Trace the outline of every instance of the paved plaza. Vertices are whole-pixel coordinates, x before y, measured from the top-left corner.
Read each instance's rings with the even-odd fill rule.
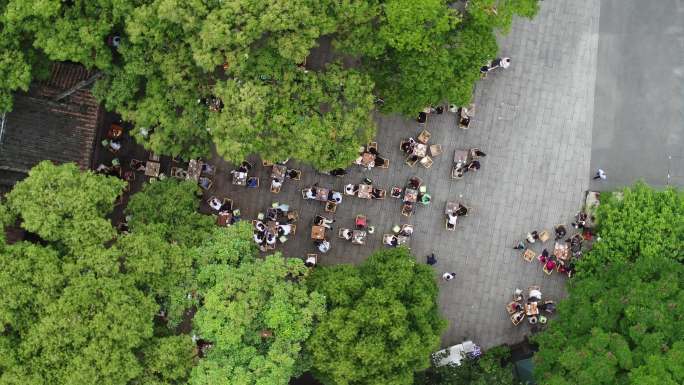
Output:
[[[546,297],[557,299],[564,295],[564,279],[556,275],[546,277],[538,263],[527,263],[511,247],[529,231],[553,228],[557,223],[568,223],[579,208],[589,181],[599,8],[599,0],[577,0],[572,2],[542,1],[540,13],[533,21],[517,20],[508,36],[501,39],[501,56],[511,56],[514,62],[508,70],[491,74],[477,85],[475,96],[476,114],[469,130],[456,129],[454,114],[430,115],[426,128],[433,134],[430,143],[442,144],[444,152],[430,169],[405,166],[399,147],[401,139],[417,135],[420,129],[415,121],[393,116],[377,115],[379,153],[390,160],[390,169],[362,170],[356,166],[346,177],[338,178],[316,173],[311,168],[290,162],[287,167],[303,169],[302,181],[287,180],[278,195],[269,193],[270,170],[257,163],[254,173],[261,178],[261,187],[256,190],[233,186],[228,173],[234,167],[218,159],[212,161],[219,167],[213,193],[219,197],[230,196],[246,218],[253,218],[273,201],[289,204],[301,214],[296,234],[280,249],[287,256],[301,256],[315,250],[309,234],[313,216],[324,212],[323,203],[302,200],[301,189],[314,183],[341,191],[346,183],[359,183],[365,176],[388,191],[393,185],[403,186],[410,176],[417,175],[424,180],[433,199],[432,205],[418,207],[411,218],[400,215],[401,200],[388,197],[381,201],[346,197],[336,211],[331,251],[321,257],[321,264],[360,263],[374,250],[382,247],[382,234],[390,232],[393,224],[412,223],[416,229],[409,246],[422,264],[427,253],[434,252],[439,260],[434,269],[436,279],[445,271],[456,271],[456,279],[449,282],[440,281],[440,307],[450,323],[442,342],[447,346],[469,338],[486,348],[503,343],[517,343],[530,331],[526,323],[514,328],[503,308],[516,288],[539,284]],[[478,147],[487,153],[480,170],[459,180],[450,179],[454,149]],[[355,214],[365,214],[377,229],[364,246],[357,246],[334,237],[339,227],[353,227]],[[456,232],[447,232],[444,227],[444,205],[447,200],[461,200],[471,208],[470,215],[461,221]]]
[[[675,185],[684,187],[684,0],[662,0],[646,2],[637,0],[601,0],[601,9],[598,60],[592,152],[592,166],[604,168],[608,177],[605,182],[593,182],[593,189],[608,190],[631,184],[639,178],[655,186]]]

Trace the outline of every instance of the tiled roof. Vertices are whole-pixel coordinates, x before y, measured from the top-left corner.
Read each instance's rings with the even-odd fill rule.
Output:
[[[69,63],[58,63],[53,66],[51,78],[44,82],[34,83],[28,93],[15,94],[14,110],[6,115],[4,131],[0,145],[0,183],[8,184],[7,180],[17,180],[16,176],[26,172],[41,160],[52,160],[58,163],[74,162],[84,169],[90,167],[97,130],[101,122],[102,109],[88,89],[80,89],[59,102],[52,102],[51,98],[68,89],[77,83],[90,77],[92,73],[81,66]]]

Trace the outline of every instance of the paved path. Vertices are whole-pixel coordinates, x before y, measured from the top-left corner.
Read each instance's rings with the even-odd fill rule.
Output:
[[[527,264],[511,247],[529,231],[568,222],[579,207],[582,193],[588,186],[599,8],[597,0],[577,0],[572,2],[543,1],[540,14],[534,21],[518,20],[507,38],[502,39],[502,55],[513,57],[513,65],[506,71],[492,74],[478,84],[475,100],[478,110],[468,132],[455,127],[455,116],[448,114],[431,116],[427,128],[433,135],[430,143],[442,143],[445,151],[430,169],[406,167],[398,147],[402,138],[418,135],[419,129],[415,122],[392,116],[377,116],[379,150],[392,162],[389,170],[355,171],[343,178],[320,175],[305,166],[302,182],[287,181],[279,195],[268,192],[269,171],[259,165],[254,172],[261,177],[262,187],[256,191],[232,187],[227,176],[230,166],[217,160],[219,168],[215,191],[218,196],[231,196],[247,218],[253,217],[273,200],[291,204],[301,215],[296,235],[283,248],[286,256],[300,256],[314,249],[309,236],[311,217],[324,211],[321,203],[302,200],[300,189],[315,182],[341,191],[345,183],[359,183],[364,175],[388,190],[391,185],[403,185],[410,176],[417,175],[424,179],[434,199],[430,207],[422,207],[408,220],[400,215],[400,201],[390,198],[380,202],[345,197],[336,214],[336,228],[353,226],[354,215],[367,214],[377,230],[366,246],[356,246],[333,238],[331,251],[322,257],[322,264],[359,263],[381,244],[381,236],[395,224],[412,223],[417,229],[409,245],[422,264],[426,254],[433,251],[439,260],[435,268],[435,278],[445,271],[456,271],[457,279],[448,283],[440,282],[440,305],[451,326],[442,338],[445,346],[470,338],[485,347],[520,341],[529,330],[526,324],[514,329],[503,309],[515,288],[539,283],[545,295],[551,298],[563,296],[563,279],[556,275],[545,277],[538,263]],[[459,181],[449,178],[455,148],[479,147],[488,154],[480,171]],[[473,212],[460,223],[456,232],[445,232],[443,211],[446,200],[457,200],[460,196]]]
[[[608,174],[607,182],[593,183],[596,189],[611,189],[631,184],[638,179],[643,179],[652,185],[663,186],[668,184],[684,186],[684,0],[641,1],[637,0],[601,0],[601,10],[597,76],[592,153],[592,167],[602,167]]]

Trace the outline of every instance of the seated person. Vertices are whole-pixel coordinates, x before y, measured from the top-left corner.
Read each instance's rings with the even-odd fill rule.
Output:
[[[255,243],[259,245],[263,244],[264,240],[264,236],[263,232],[255,231],[254,232],[254,236],[253,236]]]
[[[382,198],[384,194],[382,189],[374,188],[373,187],[371,194],[372,198],[377,199],[378,199]]]
[[[413,226],[404,226],[399,233],[399,235],[409,237],[412,235],[413,231]]]
[[[354,195],[358,192],[359,188],[358,185],[351,184],[347,184],[345,187],[345,193],[349,195]]]
[[[479,161],[475,160],[472,160],[467,166],[466,170],[470,171],[471,170],[479,170],[481,166]]]
[[[399,242],[398,241],[398,237],[394,235],[390,235],[392,236],[386,238],[384,241],[385,245],[391,246],[394,247],[398,246]]]
[[[368,147],[367,152],[373,155],[378,155],[378,152],[376,148],[374,147]]]
[[[442,105],[435,107],[435,113],[438,114],[442,114],[444,111],[444,106],[440,106]]]
[[[549,253],[546,247],[538,257],[538,259],[541,263],[545,264],[549,259]]]
[[[464,127],[468,127],[471,120],[470,116],[466,115],[459,118],[459,125]]]
[[[288,169],[285,174],[286,177],[290,179],[294,179],[298,177],[299,177],[300,173],[298,170],[290,169]]]
[[[141,172],[145,171],[146,168],[145,163],[135,159],[132,159],[130,163],[130,167],[136,171]]]
[[[416,142],[414,138],[410,137],[407,141],[402,143],[401,146],[401,150],[405,153],[407,154],[410,153],[415,145]]]
[[[282,187],[283,182],[282,180],[278,178],[274,178],[273,180],[272,178],[271,189],[278,189]]]
[[[515,313],[514,313],[511,319],[515,321],[515,323],[519,323],[520,322],[524,319],[525,314],[523,311],[519,311]]]
[[[232,170],[231,173],[237,179],[243,179],[247,177],[247,170],[237,169],[239,170]]]
[[[567,233],[566,228],[562,225],[558,225],[555,229],[555,240],[559,240],[563,238]]]
[[[284,225],[279,225],[277,226],[278,230],[278,235],[281,236],[285,236],[290,234],[292,229],[292,225],[290,224],[282,224]]]
[[[95,170],[95,172],[100,173],[106,173],[110,171],[110,167],[102,163],[100,163]]]
[[[509,308],[517,312],[523,310],[522,307],[522,306],[519,302],[515,301],[514,301],[510,303],[509,304]]]
[[[528,302],[537,302],[541,300],[542,298],[542,292],[536,289],[532,289],[529,293],[529,297],[527,301]]]
[[[258,178],[254,177],[253,178],[249,178],[246,183],[246,187],[251,188],[256,188],[258,185]]]
[[[327,240],[323,239],[324,240],[319,240],[315,241],[315,244],[320,252],[322,253],[326,253],[328,252],[330,248],[330,244]]]
[[[550,314],[552,314],[555,312],[556,308],[556,306],[554,302],[552,301],[546,301],[545,303],[540,306],[541,310],[546,312]]]
[[[383,158],[379,157],[381,156],[376,156],[376,158],[374,162],[374,166],[379,167],[380,167],[384,166],[387,161]]]
[[[340,204],[342,201],[342,194],[331,190],[328,195],[328,200],[329,202],[333,202],[337,204]]]
[[[456,226],[458,216],[454,213],[449,213],[447,216],[448,220],[448,224],[449,228],[452,228]]]
[[[319,226],[322,226],[331,229],[331,225],[334,221],[335,220],[331,220],[319,215],[317,215],[314,219],[314,223]]]
[[[212,197],[209,201],[209,206],[213,209],[217,211],[221,210],[222,205],[221,201],[217,198],[216,197]]]
[[[417,189],[420,187],[421,183],[420,179],[417,177],[411,177],[408,184],[410,189]]]
[[[305,194],[305,199],[314,199],[316,198],[316,194],[314,189],[312,188],[308,188],[310,189],[306,189]]]
[[[347,240],[351,240],[353,235],[353,234],[352,230],[348,229],[344,229],[342,232],[342,237]]]
[[[266,229],[266,228],[265,224],[261,221],[256,221],[255,226],[256,230],[260,232],[264,232]]]
[[[275,235],[268,233],[266,237],[266,241],[267,245],[275,245],[277,240]]]
[[[419,197],[418,197],[420,201],[423,205],[428,205],[431,201],[431,197],[429,194],[425,193],[426,194],[419,194]]]
[[[539,239],[539,236],[537,231],[533,231],[527,235],[526,240],[530,243],[535,243],[536,240]]]
[[[423,111],[422,111],[418,113],[417,122],[420,123],[425,123],[427,119],[427,113]]]
[[[201,167],[201,173],[213,174],[215,169],[214,167],[206,163],[203,163]]]
[[[246,161],[243,161],[240,166],[241,167],[239,168],[244,170],[244,172],[248,172],[251,168],[252,167],[250,163]]]
[[[480,157],[484,157],[487,155],[478,148],[471,148],[470,150],[470,154],[473,159],[475,159]]]
[[[316,264],[316,257],[312,256],[308,256],[303,264],[307,267],[314,267]]]
[[[458,216],[466,216],[468,212],[468,208],[459,203],[458,205],[458,209],[454,213]]]
[[[232,202],[228,201],[229,202],[222,203],[220,208],[219,211],[228,211],[228,212],[232,211]]]

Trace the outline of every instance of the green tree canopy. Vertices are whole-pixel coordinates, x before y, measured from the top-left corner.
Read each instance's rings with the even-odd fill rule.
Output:
[[[184,309],[182,300],[193,286],[192,258],[185,256],[179,245],[168,243],[157,233],[137,232],[117,238],[106,216],[123,186],[118,180],[78,171],[73,164],[55,166],[46,162],[38,165],[8,195],[8,202],[0,210],[3,227],[16,216],[22,220],[22,225],[42,238],[40,244],[23,241],[0,247],[0,289],[3,293],[0,309],[4,329],[0,337],[0,384],[99,384],[126,385],[135,383],[158,384],[173,384],[186,382],[193,359],[193,344],[189,336],[173,336],[173,326]],[[161,309],[168,309],[171,323],[155,323],[154,319]]]
[[[380,384],[391,385],[409,384],[413,382],[414,371],[426,369],[430,362],[430,355],[438,346],[441,332],[446,326],[445,320],[440,317],[436,302],[438,289],[431,269],[425,265],[417,264],[406,248],[379,250],[358,267],[347,265],[319,268],[311,276],[310,286],[326,297],[328,311],[317,327],[307,346],[313,357],[313,371],[316,377],[328,385]]]
[[[621,194],[605,193],[601,195],[601,201],[596,214],[596,220],[601,241],[594,243],[590,258],[582,259],[580,272],[588,272],[602,268],[605,264],[613,262],[630,261],[643,257],[665,256],[684,262],[684,192],[673,189],[655,190],[642,183],[637,183],[634,187],[625,189]]]
[[[438,366],[435,358],[433,359],[431,367],[427,370],[416,374],[415,385],[518,385],[520,382],[514,377],[511,363],[503,363],[510,358],[510,349],[504,346],[500,346],[488,350],[480,357],[476,359],[466,359],[462,360],[460,366],[452,363],[446,365]]]
[[[444,0],[392,0],[334,1],[328,0],[248,1],[104,0],[42,1],[2,0],[0,8],[0,113],[11,109],[11,92],[26,90],[31,79],[44,73],[46,59],[57,61],[70,60],[101,71],[104,76],[94,85],[94,92],[106,105],[137,125],[134,135],[145,147],[155,152],[188,158],[207,155],[213,145],[226,160],[237,161],[254,152],[269,160],[297,158],[325,170],[347,166],[355,158],[357,149],[376,133],[372,115],[375,94],[385,99],[383,110],[413,115],[425,107],[447,101],[461,105],[469,103],[479,67],[496,54],[495,31],[507,31],[515,15],[532,17],[537,11],[537,0],[471,0],[463,15]],[[210,111],[205,102],[217,98],[223,101],[222,112]],[[106,45],[112,36],[119,35],[122,42],[115,48]]]
[[[21,218],[21,226],[28,231],[35,233],[47,241],[59,241],[76,249],[89,243],[98,244],[114,238],[114,230],[110,223],[104,216],[112,210],[115,201],[124,189],[124,182],[119,179],[95,174],[91,172],[82,172],[72,163],[57,166],[49,161],[43,161],[31,170],[28,178],[18,183],[7,196],[8,207]]]
[[[196,183],[169,178],[162,181],[146,184],[141,191],[132,196],[126,208],[126,214],[130,215],[129,226],[133,232],[155,233],[168,241],[177,242],[189,246],[199,245],[212,229],[214,225],[213,220],[208,216],[198,213],[200,190]]]
[[[302,345],[312,332],[313,323],[324,311],[324,298],[316,293],[309,293],[302,279],[308,270],[300,259],[284,259],[277,254],[261,260],[246,261],[237,267],[219,265],[200,271],[199,280],[209,289],[202,293],[204,304],[195,316],[194,323],[197,334],[202,338],[210,341],[213,345],[192,373],[190,384],[246,384],[269,385],[287,384],[291,377],[300,375],[306,367],[308,360],[303,359]]]
[[[548,330],[536,339],[541,347],[535,358],[537,365],[534,372],[541,383],[551,385],[578,384],[640,384],[647,373],[656,377],[651,378],[652,383],[681,383],[684,379],[684,361],[673,359],[682,355],[681,345],[684,341],[684,310],[681,305],[684,295],[684,267],[668,258],[660,257],[642,257],[632,263],[618,262],[605,269],[572,281],[569,290],[569,297],[560,303],[558,310],[559,317],[551,322]]]

